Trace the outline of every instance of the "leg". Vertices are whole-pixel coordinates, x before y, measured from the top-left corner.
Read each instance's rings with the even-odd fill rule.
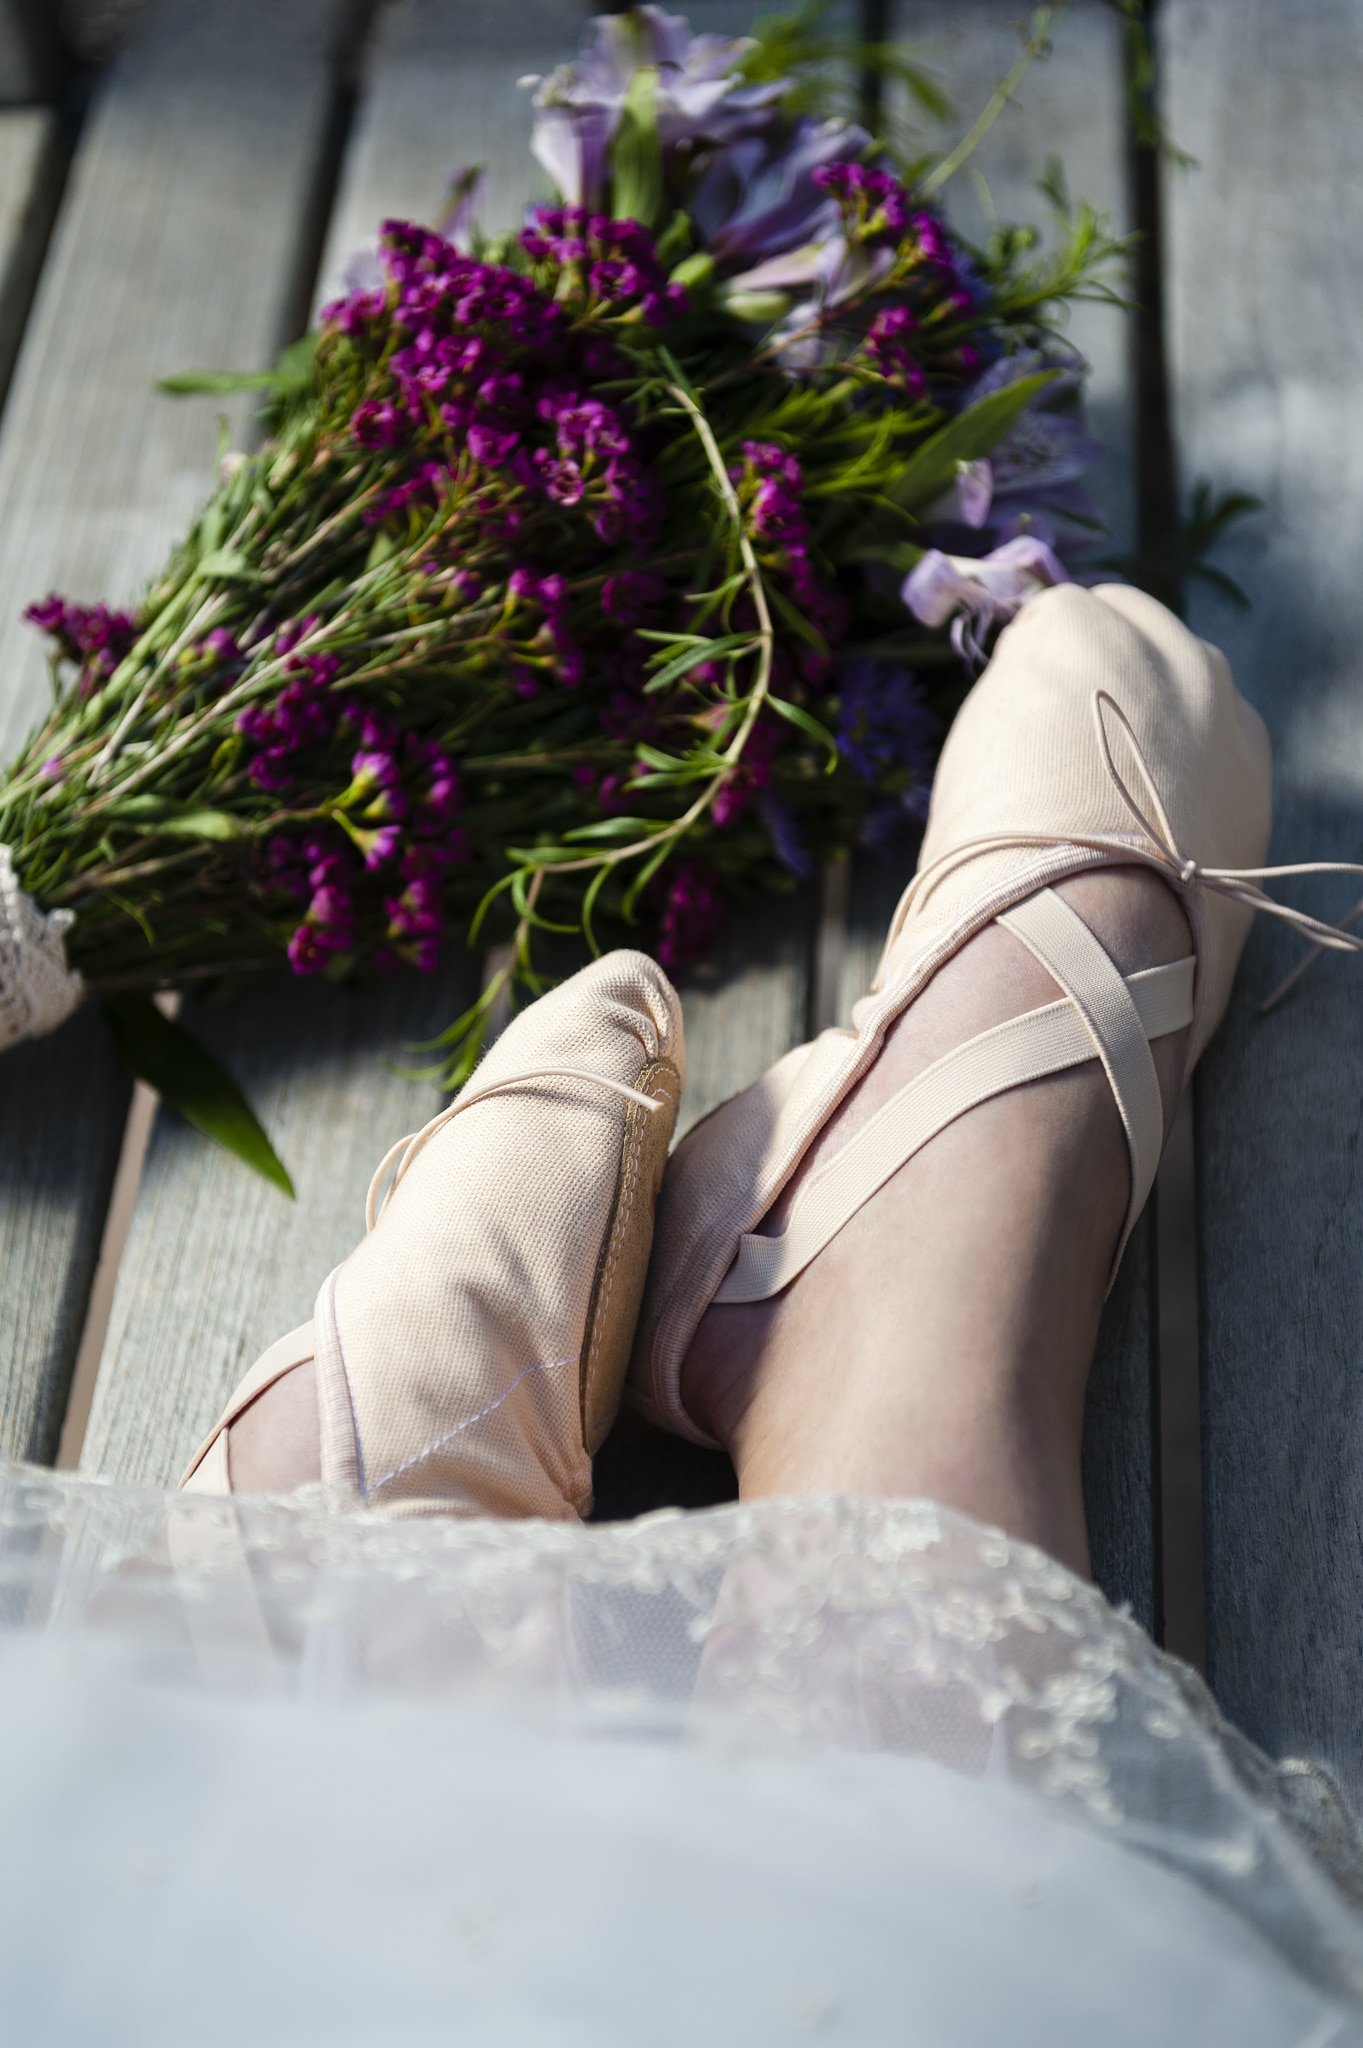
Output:
[[[1079,1460],[1085,1388],[1107,1277],[1129,1196],[1126,1145],[1108,1084],[1096,1061],[980,1104],[907,1163],[778,1298],[746,1306],[711,1306],[700,1324],[683,1369],[685,1407],[731,1451],[744,1497],[824,1491],[933,1497],[1039,1545],[1080,1573],[1089,1571]],[[800,1179],[938,1055],[984,1027],[1056,998],[1052,979],[1009,932],[990,925],[950,960],[896,1025],[879,1060],[821,1135],[770,1220],[777,1228]],[[1186,920],[1174,894],[1145,870],[1107,869],[1058,886],[1125,973],[1182,957],[1190,947]],[[1153,1046],[1168,1122],[1175,1106],[1187,1043],[1182,1031]]]

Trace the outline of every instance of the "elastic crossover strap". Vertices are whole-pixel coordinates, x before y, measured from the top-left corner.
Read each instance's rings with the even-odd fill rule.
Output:
[[[1065,998],[997,1025],[941,1057],[887,1103],[850,1141],[803,1183],[782,1234],[745,1234],[715,1300],[727,1304],[765,1300],[787,1286],[897,1170],[951,1122],[984,1101],[1024,1083],[1086,1062],[1102,1051],[1088,1016],[1067,993]],[[1143,1043],[1184,1027],[1192,1018],[1194,958],[1144,970],[1124,980],[1093,939],[1105,969],[1134,1013]],[[1078,973],[1089,997],[1088,1008],[1102,1012],[1104,1029],[1110,1029],[1107,1012]],[[1129,1063],[1124,1044],[1119,1069],[1125,1086]]]
[[[1126,983],[1089,927],[1055,892],[1046,888],[997,919],[1020,939],[1067,993],[1083,1020],[1111,1087],[1127,1139],[1131,1169],[1131,1198],[1113,1265],[1113,1277],[1131,1231],[1152,1187],[1163,1147],[1164,1115],[1159,1083],[1146,1032]]]

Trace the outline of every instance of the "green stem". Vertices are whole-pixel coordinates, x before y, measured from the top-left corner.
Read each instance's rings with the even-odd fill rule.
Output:
[[[721,494],[733,520],[740,554],[758,617],[758,630],[754,637],[758,650],[757,676],[745,703],[744,715],[723,757],[723,764],[688,809],[659,832],[608,853],[553,865],[554,876],[620,865],[653,852],[666,841],[681,839],[705,814],[737,766],[770,691],[775,635],[760,566],[743,523],[741,508],[721,450],[709,422],[690,391],[678,380],[665,387],[690,417],[707,456]],[[536,869],[536,880],[549,870]]]
[[[975,122],[956,146],[921,183],[918,189],[924,197],[930,197],[941,189],[971,157],[1017,92],[1031,65],[1047,51],[1055,21],[1066,12],[1070,0],[1057,0],[1055,5],[1036,9],[1021,55],[997,88]]]

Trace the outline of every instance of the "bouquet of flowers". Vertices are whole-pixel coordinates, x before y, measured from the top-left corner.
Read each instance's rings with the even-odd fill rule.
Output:
[[[502,978],[533,991],[540,933],[633,934],[674,970],[707,947],[730,898],[792,886],[820,859],[912,829],[923,814],[937,743],[992,634],[1094,528],[1080,480],[1095,452],[1077,413],[1084,366],[1054,331],[1066,302],[1099,292],[1115,246],[1089,208],[1068,211],[1050,254],[1022,229],[967,248],[937,210],[940,177],[819,104],[789,21],[752,40],[691,35],[682,19],[648,6],[594,23],[580,59],[537,82],[534,150],[559,190],[517,233],[489,240],[471,226],[472,177],[440,230],[390,221],[350,290],[269,379],[266,440],[252,456],[224,455],[217,492],[134,612],[47,598],[26,614],[50,639],[54,706],[0,782],[0,1044],[53,1023],[87,990],[111,998],[130,1060],[170,1086],[164,1023],[147,992],[287,964],[300,976],[431,970],[452,938],[504,941]],[[440,1044],[448,1085],[468,1074],[498,989],[496,977]]]

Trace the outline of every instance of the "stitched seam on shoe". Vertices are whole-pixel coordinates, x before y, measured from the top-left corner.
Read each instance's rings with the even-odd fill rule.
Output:
[[[623,1175],[601,1271],[598,1289],[591,1311],[591,1340],[588,1344],[582,1398],[582,1419],[585,1433],[587,1418],[586,1378],[591,1373],[596,1333],[606,1318],[623,1244],[637,1194],[640,1177],[640,1161],[646,1130],[645,1113],[631,1104],[626,1112],[622,1162]],[[676,1072],[669,1061],[660,1060],[648,1063],[658,1069],[653,1082],[660,1092],[657,1099],[665,1103],[674,1100],[671,1084]]]
[[[582,1354],[578,1352],[555,1361],[538,1362],[523,1368],[506,1390],[474,1415],[468,1417],[368,1487],[361,1489],[365,1496],[392,1482],[473,1426],[486,1419],[509,1400],[523,1380],[533,1374],[560,1369],[577,1363]]]
[[[619,1260],[621,1244],[628,1226],[638,1188],[643,1113],[631,1105],[628,1111],[623,1160],[624,1174],[620,1190],[621,1200],[616,1211],[601,1277],[601,1284],[593,1327],[607,1314]]]

